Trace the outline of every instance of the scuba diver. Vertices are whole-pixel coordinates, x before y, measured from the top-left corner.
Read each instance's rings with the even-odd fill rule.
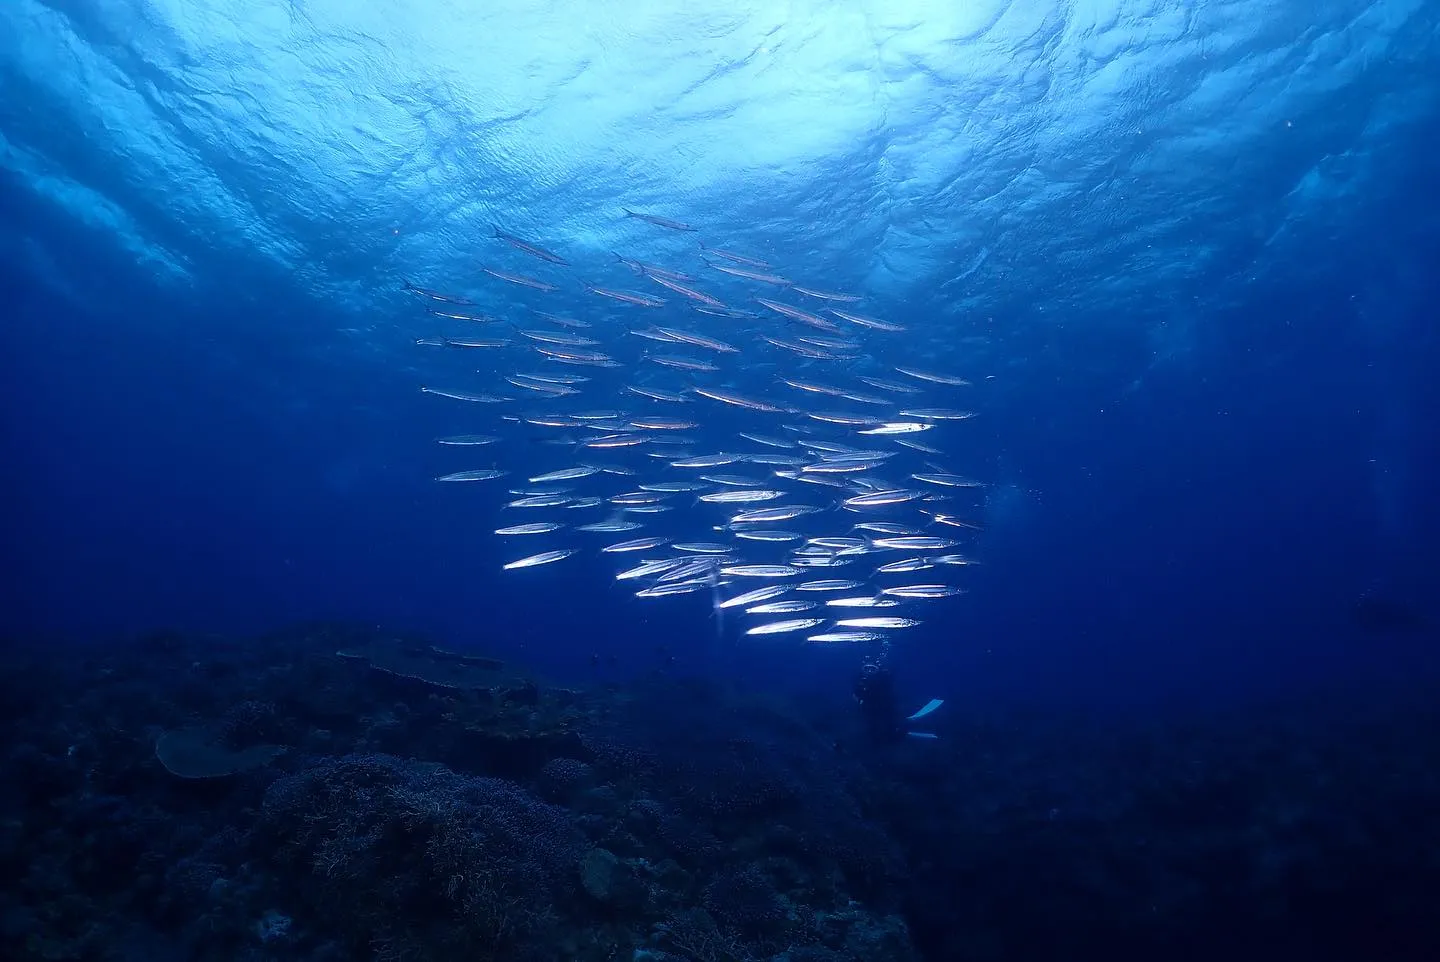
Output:
[[[882,744],[893,742],[908,737],[922,739],[936,739],[935,733],[910,730],[909,723],[925,717],[943,705],[943,699],[932,699],[916,712],[903,718],[899,714],[898,702],[894,689],[893,674],[882,661],[867,661],[856,680],[853,690],[867,735],[873,743]]]

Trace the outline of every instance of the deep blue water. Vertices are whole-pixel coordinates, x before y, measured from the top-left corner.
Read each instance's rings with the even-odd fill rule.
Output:
[[[963,600],[905,639],[899,656],[958,697],[1123,702],[1188,693],[1210,700],[1412,668],[1433,639],[1376,637],[1350,616],[1367,589],[1434,616],[1437,579],[1435,304],[1436,9],[1427,3],[1177,4],[743,7],[710,17],[655,5],[612,16],[523,3],[477,12],[422,2],[383,17],[334,4],[46,4],[7,4],[3,63],[6,532],[7,630],[23,637],[103,637],[166,625],[232,635],[315,616],[395,624],[559,664],[597,649],[634,659],[662,641],[683,650],[708,629],[702,605],[632,603],[590,559],[525,580],[501,578],[485,517],[429,480],[446,466],[431,443],[447,416],[414,389],[436,371],[412,340],[430,333],[400,279],[477,286],[478,263],[528,268],[493,251],[492,223],[559,248],[602,281],[613,250],[664,263],[680,242],[623,216],[620,207],[653,210],[700,226],[709,242],[758,253],[818,286],[865,290],[876,313],[907,319],[921,348],[978,382],[956,467],[986,482],[987,519]],[[849,658],[776,643],[793,655],[765,673]],[[552,310],[594,310],[581,294],[561,293]]]
[[[12,0],[0,5],[0,562],[5,663],[35,672],[0,672],[0,874],[17,881],[0,903],[0,947],[38,958],[389,958],[452,934],[426,913],[455,890],[402,919],[384,871],[337,890],[361,921],[309,897],[320,869],[290,860],[325,791],[370,777],[395,789],[355,804],[375,824],[410,824],[393,799],[444,808],[465,825],[484,804],[565,837],[525,897],[559,912],[599,960],[670,949],[677,905],[704,902],[724,924],[741,896],[841,907],[873,882],[845,938],[900,917],[926,959],[1178,958],[1435,958],[1435,725],[1440,633],[1440,5],[1431,0],[724,3]],[[612,511],[501,509],[533,475],[592,462],[636,471],[580,478],[570,498],[687,476],[644,447],[590,452],[581,427],[542,427],[526,416],[611,408],[696,420],[685,454],[739,450],[738,431],[884,449],[882,475],[910,490],[936,470],[981,481],[864,515],[917,523],[973,560],[916,577],[966,588],[962,596],[890,609],[923,618],[888,650],[903,707],[941,696],[940,741],[857,750],[850,684],[874,645],[806,644],[803,634],[743,637],[746,615],[711,608],[754,582],[641,600],[600,545],[637,536],[732,541],[723,510],[681,494],[633,533],[577,533]],[[506,659],[570,688],[436,683],[364,649],[396,635]],[[523,340],[542,310],[580,319],[615,368],[551,363]],[[228,751],[286,749],[273,766],[196,775],[163,755],[167,736],[199,730]],[[579,853],[598,851],[648,887],[648,908],[571,898]],[[811,416],[963,407],[966,421],[917,415],[929,454]],[[529,371],[585,375],[577,396],[467,404],[419,391],[525,393],[503,377]],[[824,348],[756,297],[807,310],[846,306],[905,330],[841,326]],[[853,534],[834,489],[770,480],[823,511],[781,525],[807,536]],[[689,284],[751,314],[716,319],[616,255],[691,274]],[[631,336],[651,323],[733,341],[735,354]],[[437,318],[406,282],[466,300],[492,323]],[[795,283],[777,286],[716,271],[737,264],[700,245],[742,253]],[[464,856],[524,849],[521,829],[465,837]],[[434,867],[407,850],[374,853],[355,847],[404,880]],[[868,571],[891,554],[804,575],[889,583]],[[867,402],[865,377],[904,381],[920,393]],[[282,953],[256,926],[273,911],[296,921]],[[698,385],[786,409],[755,412],[684,390]],[[504,572],[522,553],[578,547],[556,564]],[[666,297],[663,308],[624,307],[590,286]],[[670,348],[718,367],[696,375],[655,365]],[[511,475],[477,484],[436,484],[446,472],[492,467]],[[566,522],[541,538],[496,538],[499,525]],[[417,340],[510,338],[503,349],[454,350]],[[557,253],[559,266],[505,244],[497,227]],[[859,400],[792,389],[784,378],[845,385]],[[496,444],[456,450],[436,437],[493,432]],[[668,405],[624,393],[635,385],[685,393]],[[829,959],[910,959],[847,944]],[[555,291],[506,284],[481,268],[533,276]],[[684,885],[651,871],[663,856],[685,863]],[[854,305],[817,301],[796,285],[863,297]],[[952,529],[916,510],[950,511],[976,528]],[[897,366],[967,379],[964,386],[913,378]],[[786,958],[753,931],[749,958]],[[656,227],[626,210],[683,221],[693,232]],[[781,549],[747,543],[745,560],[775,562]]]

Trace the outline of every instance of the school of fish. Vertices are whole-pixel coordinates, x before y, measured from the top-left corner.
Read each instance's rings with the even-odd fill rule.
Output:
[[[466,358],[419,389],[439,401],[474,408],[480,433],[437,437],[460,462],[436,481],[479,486],[492,495],[499,539],[524,543],[502,569],[530,569],[588,553],[620,562],[614,579],[643,599],[704,593],[720,625],[727,610],[744,612],[744,635],[801,635],[816,643],[886,643],[893,632],[918,625],[917,606],[964,593],[953,574],[972,562],[962,551],[974,534],[977,483],[943,463],[971,413],[964,402],[971,382],[950,372],[929,370],[910,322],[858,312],[862,295],[810,286],[758,257],[700,243],[684,269],[615,255],[613,278],[578,279],[566,258],[537,242],[495,228],[487,262],[505,253],[534,267],[479,265],[475,283],[506,285],[534,301],[502,318],[483,309],[502,300],[484,289],[403,285],[425,308],[433,329],[416,344]],[[653,214],[621,209],[659,231],[696,232],[690,225]],[[576,318],[576,295],[593,305]]]

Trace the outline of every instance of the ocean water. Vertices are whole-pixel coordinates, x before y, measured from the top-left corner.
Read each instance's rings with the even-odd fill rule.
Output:
[[[366,777],[405,792],[476,793],[446,779],[507,779],[491,809],[519,812],[547,760],[593,766],[590,801],[526,817],[579,826],[590,904],[562,892],[563,845],[525,889],[579,934],[545,958],[815,959],[800,936],[716,907],[780,892],[793,918],[812,884],[783,886],[776,851],[710,810],[685,815],[740,861],[681,863],[693,882],[668,887],[633,812],[679,789],[605,768],[612,720],[656,756],[729,773],[728,736],[757,739],[800,797],[827,790],[853,801],[838,838],[870,826],[904,854],[892,885],[844,889],[892,927],[814,939],[837,957],[973,959],[1142,957],[1149,951],[1344,958],[1378,925],[1393,957],[1433,958],[1440,938],[1419,906],[1437,890],[1434,682],[1440,675],[1440,393],[1439,6],[1426,0],[1285,2],[668,3],[12,0],[0,7],[0,302],[3,308],[4,622],[9,654],[74,697],[52,705],[10,674],[15,774],[12,823],[50,830],[45,856],[6,841],[16,865],[76,859],[82,830],[46,811],[158,811],[246,840],[221,854],[172,841],[146,862],[198,860],[229,886],[218,943],[187,929],[166,885],[123,907],[103,880],[17,882],[1,937],[33,958],[522,957],[515,941],[416,943],[423,926],[366,929],[286,888],[310,869],[267,858],[296,833],[283,799],[354,776],[340,759],[370,752]],[[850,579],[842,595],[896,599],[882,589],[936,583],[963,593],[843,614],[916,620],[865,642],[807,642],[843,615],[826,606],[771,617],[825,619],[793,633],[745,635],[766,619],[719,603],[761,583],[734,566],[787,563],[814,537],[864,539],[774,580]],[[397,639],[515,665],[580,698],[584,753],[534,734],[572,708],[520,722],[476,708],[475,692],[521,689],[422,670],[371,649]],[[937,697],[936,742],[860,747],[850,688],[865,661],[891,670],[904,714]],[[163,733],[199,727],[239,751],[280,744],[278,761],[170,786]],[[732,554],[689,572],[690,591],[644,599],[620,569],[677,555],[673,543],[714,542]],[[46,910],[58,887],[84,890],[116,922],[83,938]],[[468,732],[515,724],[539,741],[527,755],[455,750],[453,718]],[[655,933],[703,902],[730,943],[723,951]],[[590,881],[613,860],[651,889],[650,902],[596,896]],[[431,690],[351,688],[335,651]],[[816,512],[760,526],[795,539],[751,542],[739,510],[797,504]],[[347,710],[317,707],[274,679],[284,659]],[[904,551],[874,545],[873,521],[946,542]],[[649,515],[609,499],[680,480]],[[74,775],[88,751],[112,765],[101,789]],[[1140,876],[1094,869],[1149,845]],[[360,887],[341,898],[395,918],[404,912]],[[754,504],[709,504],[702,494],[775,489]],[[503,505],[543,488],[560,502],[538,510]],[[896,492],[894,505],[842,505],[867,490]],[[502,567],[547,549],[574,553],[546,565]],[[874,569],[911,555],[930,566],[898,576]],[[624,554],[599,549],[638,536],[666,542]],[[678,721],[698,739],[689,750],[658,734]],[[544,521],[560,530],[507,537],[494,529]],[[559,483],[528,480],[572,466],[597,470]],[[699,469],[673,463],[723,452],[738,459]],[[436,482],[465,470],[506,472],[487,481]],[[108,865],[114,879],[139,871],[133,851]],[[225,663],[204,683],[176,666]],[[610,533],[576,530],[609,519],[640,526]],[[294,930],[255,929],[271,910]],[[448,766],[427,782],[404,765]],[[1354,928],[1324,928],[1344,904]]]

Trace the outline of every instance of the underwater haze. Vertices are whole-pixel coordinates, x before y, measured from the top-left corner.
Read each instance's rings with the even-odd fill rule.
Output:
[[[333,625],[506,660],[587,691],[641,677],[720,679],[845,711],[862,662],[893,673],[905,709],[935,697],[942,744],[968,712],[1172,722],[1178,717],[1337,696],[1365,710],[1424,695],[1440,676],[1440,381],[1440,160],[1440,4],[1426,0],[808,0],[717,3],[417,0],[9,0],[0,7],[0,302],[3,306],[4,638],[28,655],[62,643],[102,654],[146,638],[145,666],[248,639],[361,661],[412,678]],[[932,891],[907,897],[906,925],[928,959],[1095,958],[1129,922],[1065,949],[988,935],[960,945]],[[677,959],[780,959],[782,950],[711,907],[726,937],[754,939],[727,954],[651,942]],[[465,767],[377,735],[346,749],[424,758],[476,778],[527,778],[529,768]],[[261,741],[327,758],[312,734],[344,727],[320,711]],[[976,872],[933,825],[901,847],[951,851],[914,877]],[[436,952],[389,932],[336,938],[385,958]],[[1088,782],[1029,770],[995,797],[1035,781],[1073,801]],[[133,732],[182,729],[203,700],[163,718],[131,717]],[[1011,810],[958,789],[944,797],[978,819]],[[272,899],[312,949],[325,922]],[[389,760],[365,770],[408,791],[423,780]],[[1042,806],[1108,819],[1095,799]],[[1018,920],[1033,896],[975,918]],[[244,688],[232,700],[286,706],[284,698]],[[868,819],[901,807],[856,794]],[[1408,863],[1403,879],[1433,884],[1436,870]],[[1394,752],[1412,761],[1435,749],[1399,740]],[[603,838],[607,859],[641,857]],[[872,758],[864,778],[900,777]],[[389,717],[389,690],[364,718]],[[1376,912],[1396,932],[1414,920]]]

